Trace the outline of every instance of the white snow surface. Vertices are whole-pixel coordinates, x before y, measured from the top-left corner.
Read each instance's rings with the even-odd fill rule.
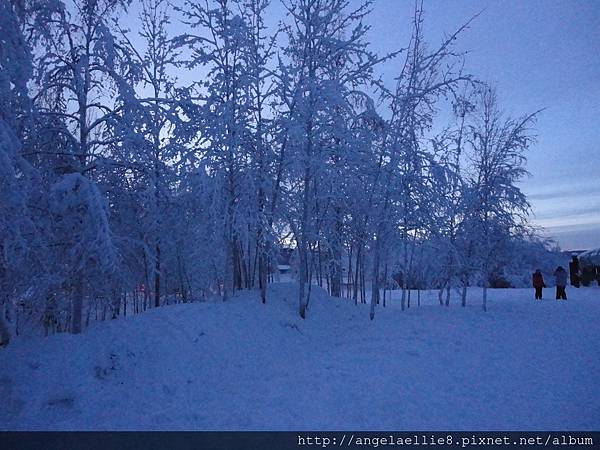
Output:
[[[203,302],[162,307],[139,315],[95,324],[81,335],[56,334],[47,338],[16,338],[0,355],[0,430],[318,430],[337,429],[384,430],[600,430],[600,288],[568,289],[569,301],[545,300],[535,303],[531,289],[490,290],[488,313],[481,311],[480,289],[469,290],[469,307],[459,307],[456,293],[449,308],[437,305],[437,292],[423,293],[421,307],[417,307],[414,292],[411,309],[401,312],[395,300],[390,308],[377,308],[375,321],[369,321],[367,304],[356,306],[348,299],[332,299],[315,286],[306,321],[298,318],[295,284],[272,284],[267,305],[262,305],[256,292],[242,292],[229,302]]]

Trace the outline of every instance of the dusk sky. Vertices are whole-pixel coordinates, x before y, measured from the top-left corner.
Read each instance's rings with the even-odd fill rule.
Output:
[[[532,223],[545,229],[544,234],[554,238],[564,250],[600,248],[600,183],[597,179],[600,160],[600,0],[566,0],[465,0],[457,1],[429,0],[424,2],[426,37],[433,47],[476,14],[481,13],[457,41],[457,49],[469,52],[466,59],[466,70],[482,81],[490,82],[496,86],[501,107],[510,115],[519,116],[544,109],[539,115],[536,130],[538,142],[529,149],[527,169],[532,175],[521,184],[533,208]],[[368,20],[372,28],[369,35],[373,50],[382,55],[406,46],[409,42],[414,2],[407,0],[374,0],[373,11]],[[379,71],[387,85],[391,88],[403,62],[401,57],[384,64]],[[278,0],[272,0],[267,23],[274,26],[283,18],[285,12]],[[182,81],[198,79],[198,72],[177,74]],[[173,33],[179,33],[184,30],[173,16]],[[349,0],[352,6],[359,6],[363,0]],[[184,0],[172,0],[173,5],[182,6]]]
[[[555,238],[563,249],[585,249],[600,247],[600,182],[598,176],[600,161],[600,1],[519,0],[505,1],[429,1],[425,2],[425,28],[432,44],[438,42],[444,33],[450,33],[471,17],[482,11],[458,42],[458,48],[469,51],[466,68],[479,78],[496,84],[501,104],[510,114],[519,115],[546,108],[539,116],[537,127],[538,142],[529,150],[527,167],[532,176],[521,184],[533,207],[533,223],[546,228],[546,234]],[[414,2],[395,0],[375,0],[372,18],[372,44],[382,53],[406,44],[410,32],[409,25]],[[393,76],[393,66],[385,69]]]

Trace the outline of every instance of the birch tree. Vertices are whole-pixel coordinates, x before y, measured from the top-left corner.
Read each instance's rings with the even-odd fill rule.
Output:
[[[374,230],[373,245],[372,288],[370,318],[374,319],[375,307],[380,297],[379,276],[383,248],[392,234],[392,224],[397,224],[402,233],[403,244],[403,280],[402,305],[404,309],[406,294],[406,272],[409,268],[409,245],[418,231],[418,222],[413,214],[415,204],[411,197],[417,185],[421,183],[420,177],[427,173],[428,156],[421,148],[421,139],[431,125],[436,109],[436,104],[442,96],[451,95],[461,83],[470,81],[471,77],[463,73],[462,56],[453,49],[454,42],[469,23],[464,25],[446,39],[433,51],[429,49],[424,36],[424,14],[422,3],[415,8],[413,23],[413,35],[394,91],[383,94],[388,99],[391,111],[387,133],[380,157],[376,189],[378,193],[374,200],[373,226]],[[394,212],[400,212],[400,216],[394,217]]]
[[[102,230],[95,238],[110,240],[110,235],[104,227],[108,224],[105,208],[99,207],[102,202],[93,180],[98,156],[104,147],[114,141],[114,137],[103,135],[107,123],[114,115],[114,111],[107,101],[112,95],[108,87],[116,81],[115,65],[119,63],[118,53],[108,22],[113,15],[123,10],[127,2],[107,0],[72,0],[68,5],[60,4],[52,11],[49,30],[44,39],[39,58],[36,62],[37,69],[35,101],[40,114],[59,119],[64,126],[54,128],[55,132],[62,135],[67,144],[62,155],[64,178],[56,180],[56,198],[61,198],[65,205],[54,204],[54,209],[63,225],[74,224],[73,217],[62,216],[63,213],[82,214],[81,223],[89,223],[88,220],[98,220],[92,229]],[[54,243],[63,246],[75,259],[64,259],[72,263],[63,275],[70,280],[72,296],[72,332],[77,333],[81,331],[82,313],[85,290],[89,283],[84,279],[87,265],[92,261],[78,251],[79,245],[86,245],[79,241],[70,241],[66,238]],[[47,108],[49,98],[58,98],[57,108]],[[107,241],[99,246],[107,249],[112,248],[111,242]],[[101,261],[114,264],[101,257],[92,266]],[[83,231],[80,237],[92,236]],[[68,234],[69,225],[63,231]],[[114,255],[109,251],[105,256]]]
[[[336,164],[334,153],[345,147],[343,143],[347,134],[337,119],[351,113],[352,108],[349,103],[352,91],[369,85],[372,79],[374,66],[380,61],[368,48],[365,38],[368,28],[362,23],[369,10],[369,4],[365,3],[355,9],[350,9],[348,0],[297,0],[285,4],[291,23],[285,29],[289,44],[283,52],[289,62],[280,66],[279,90],[286,116],[281,145],[287,145],[297,162],[290,169],[289,175],[293,180],[287,204],[290,212],[289,223],[294,235],[299,259],[299,314],[304,319],[310,293],[310,248],[319,241],[319,233],[316,220],[319,192],[319,181],[323,179],[323,168]]]
[[[493,88],[485,87],[478,92],[477,108],[474,113],[474,121],[470,126],[469,144],[471,148],[471,157],[472,169],[469,178],[468,206],[470,211],[468,232],[477,237],[477,253],[483,290],[482,307],[487,311],[487,290],[495,253],[500,250],[505,236],[518,232],[529,209],[528,201],[517,184],[527,173],[524,166],[526,160],[525,151],[534,141],[532,127],[539,111],[516,119],[504,116],[498,106],[497,94]]]
[[[179,177],[178,171],[189,160],[191,152],[180,140],[190,136],[181,132],[183,121],[176,85],[176,79],[172,74],[180,65],[178,47],[168,33],[170,21],[170,8],[167,0],[142,0],[138,22],[141,28],[137,35],[142,42],[142,47],[120,27],[120,44],[126,51],[134,73],[130,83],[132,88],[119,97],[120,112],[112,124],[112,133],[120,138],[116,146],[112,147],[115,161],[129,169],[135,176],[134,180],[139,186],[141,210],[139,219],[143,225],[141,240],[144,260],[149,262],[148,269],[153,277],[154,307],[161,306],[161,275],[165,269],[162,256],[169,243],[163,238],[167,233],[167,227],[164,223],[171,200],[173,187]]]
[[[225,250],[222,273],[223,279],[223,299],[229,299],[236,287],[236,281],[239,277],[239,235],[236,229],[236,212],[241,191],[241,173],[246,162],[243,145],[247,134],[250,106],[249,93],[252,75],[248,69],[250,29],[235,7],[241,7],[241,0],[214,0],[208,1],[186,1],[184,8],[178,9],[184,17],[185,23],[191,27],[192,32],[180,37],[180,43],[192,51],[189,68],[204,68],[209,71],[204,82],[195,85],[203,99],[203,103],[199,118],[202,124],[204,144],[202,157],[211,173],[219,179],[223,202],[224,217],[223,226],[223,239]]]

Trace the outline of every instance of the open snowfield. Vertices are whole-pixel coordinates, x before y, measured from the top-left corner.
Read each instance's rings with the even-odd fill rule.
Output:
[[[460,308],[456,293],[450,308],[436,306],[436,293],[423,297],[423,305],[403,312],[396,307],[378,308],[375,321],[369,321],[367,305],[354,306],[350,301],[330,298],[317,288],[304,321],[297,316],[295,290],[292,284],[272,285],[268,304],[261,304],[256,293],[244,293],[227,303],[197,303],[165,307],[133,317],[95,324],[82,335],[55,335],[48,338],[16,338],[7,349],[0,350],[0,429],[7,430],[115,430],[242,430],[331,429],[400,430],[555,429],[600,430],[600,288],[568,289],[569,301],[560,303],[549,299],[535,304],[532,289],[491,290],[488,313],[481,312],[479,289],[470,290],[470,307]],[[552,289],[544,291],[550,299]]]

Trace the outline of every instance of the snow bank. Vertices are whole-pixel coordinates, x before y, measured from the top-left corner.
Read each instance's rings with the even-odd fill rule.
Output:
[[[261,304],[257,293],[242,293],[227,303],[196,303],[164,307],[138,316],[96,324],[82,335],[55,335],[48,338],[18,339],[0,354],[0,430],[170,430],[405,429],[441,430],[452,429],[567,429],[592,430],[600,428],[600,288],[568,289],[568,302],[545,301],[534,303],[532,290],[491,290],[489,313],[481,312],[478,290],[469,291],[471,307],[435,305],[436,294],[423,295],[423,306],[400,312],[393,298],[391,308],[378,308],[375,322],[368,321],[368,306],[330,297],[315,287],[305,322],[298,318],[294,284],[271,285],[268,304]]]

